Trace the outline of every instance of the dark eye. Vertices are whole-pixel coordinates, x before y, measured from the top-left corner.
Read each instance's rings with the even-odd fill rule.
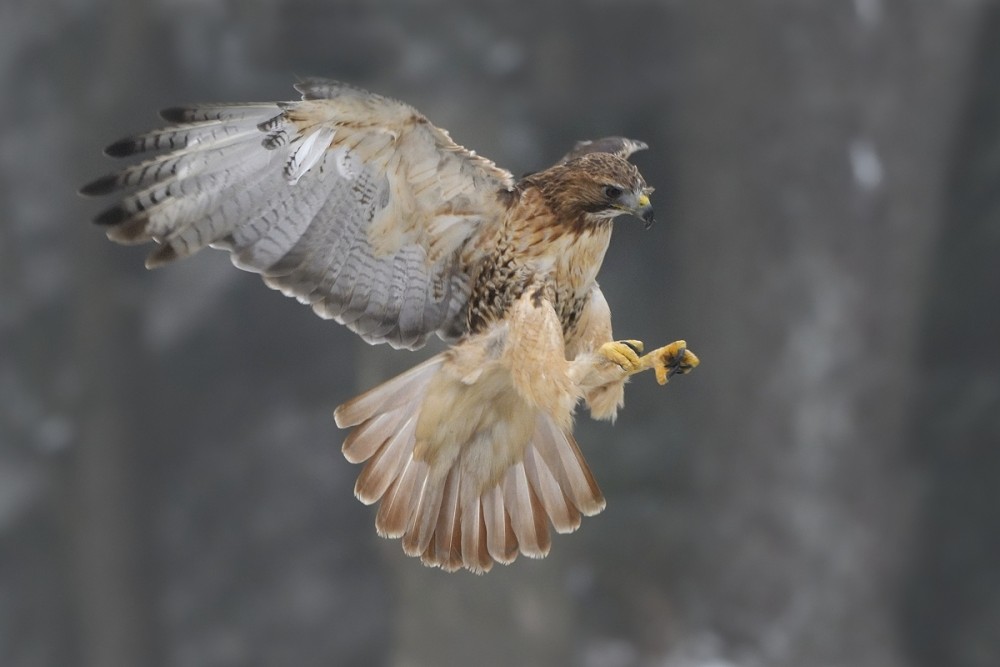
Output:
[[[606,196],[609,200],[613,200],[619,198],[622,194],[622,190],[618,187],[611,185],[605,186],[604,192]]]

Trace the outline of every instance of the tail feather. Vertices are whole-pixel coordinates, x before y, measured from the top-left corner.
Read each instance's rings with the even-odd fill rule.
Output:
[[[397,434],[383,445],[369,461],[357,479],[355,487],[355,494],[364,504],[371,504],[379,500],[396,480],[408,461],[412,456],[413,441],[416,417],[412,414]]]
[[[520,554],[534,558],[545,557],[551,548],[550,522],[559,534],[577,530],[583,515],[595,514],[604,508],[604,499],[574,439],[546,414],[539,411],[529,440],[517,454],[519,445],[492,442],[491,438],[516,432],[493,424],[492,430],[479,430],[452,455],[427,456],[427,447],[417,447],[416,432],[424,400],[448,357],[441,354],[337,408],[335,415],[339,427],[358,427],[344,440],[344,455],[350,462],[367,462],[356,482],[355,493],[367,505],[382,500],[375,520],[378,533],[384,537],[401,538],[405,554],[419,556],[425,564],[452,571],[463,567],[479,574],[490,570],[494,562],[508,564]],[[502,450],[512,454],[510,466],[498,476],[483,472],[482,460],[493,460]]]
[[[461,516],[461,551],[463,566],[476,573],[484,573],[490,571],[493,562],[490,556],[487,541],[486,525],[481,502],[478,497],[473,502],[463,505]]]
[[[542,459],[554,475],[567,497],[583,515],[589,516],[599,513],[604,509],[606,502],[573,436],[560,430],[551,420],[542,418],[536,430],[535,444]]]
[[[444,355],[437,355],[383,384],[339,406],[333,414],[338,428],[346,428],[359,425],[392,408],[398,407],[415,400],[419,403],[428,382],[444,361]]]
[[[519,462],[509,468],[503,482],[503,493],[511,523],[522,553],[533,558],[541,558],[547,555],[551,544],[546,513],[527,479],[523,462]]]
[[[499,484],[484,492],[481,497],[487,530],[487,545],[491,557],[498,562],[508,564],[515,560],[519,551],[517,538],[512,527],[510,516],[505,509],[503,496]]]
[[[455,571],[463,566],[461,547],[462,535],[459,496],[459,473],[457,468],[453,468],[449,473],[445,483],[441,508],[436,525],[434,537],[423,557],[426,563],[438,565],[446,571]]]
[[[419,504],[419,497],[423,490],[429,468],[426,462],[414,460],[411,456],[388,491],[384,496],[377,515],[376,528],[380,535],[389,538],[398,538],[404,535]]]
[[[550,433],[548,429],[540,428],[541,433],[536,434],[536,442],[527,448],[525,454],[524,466],[528,481],[537,494],[540,502],[544,508],[556,531],[563,534],[574,532],[580,525],[582,516],[575,504],[568,499],[561,485],[549,467],[539,453],[537,443],[539,439]],[[559,431],[559,435],[564,435]]]
[[[396,434],[407,415],[406,411],[402,409],[394,409],[379,415],[365,422],[349,433],[342,446],[342,451],[346,459],[353,464],[361,463],[371,458],[383,444]]]
[[[410,556],[420,556],[428,552],[435,534],[435,529],[442,513],[442,505],[446,488],[446,483],[435,479],[430,472],[425,478],[419,493],[419,499],[415,502],[416,507],[411,524],[406,530],[403,541],[403,548],[405,553]]]

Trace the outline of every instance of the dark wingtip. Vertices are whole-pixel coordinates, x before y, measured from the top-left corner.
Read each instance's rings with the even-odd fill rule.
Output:
[[[190,109],[186,107],[171,107],[160,110],[159,114],[163,120],[173,123],[183,123],[187,121],[190,111]]]
[[[98,225],[103,226],[111,226],[121,224],[130,218],[131,214],[120,206],[116,206],[103,212],[94,218],[93,222]]]
[[[118,175],[114,173],[110,173],[98,178],[91,182],[81,187],[77,192],[81,195],[91,197],[106,195],[116,190],[118,186]]]
[[[138,152],[138,143],[134,137],[129,137],[117,141],[107,146],[104,150],[105,155],[118,158],[128,156]]]

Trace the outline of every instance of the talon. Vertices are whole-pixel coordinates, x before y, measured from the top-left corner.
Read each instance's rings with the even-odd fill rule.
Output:
[[[605,343],[597,350],[610,361],[618,365],[625,371],[631,374],[641,369],[641,362],[636,349],[637,347],[640,353],[642,349],[642,342],[632,340],[630,341],[621,341]]]
[[[688,373],[700,363],[698,357],[687,349],[685,341],[681,340],[659,349],[654,352],[653,364],[657,382],[662,385],[667,383],[671,377]]]
[[[631,339],[626,340],[622,340],[617,342],[626,345],[634,351],[638,355],[642,354],[644,349],[644,345],[642,341]]]

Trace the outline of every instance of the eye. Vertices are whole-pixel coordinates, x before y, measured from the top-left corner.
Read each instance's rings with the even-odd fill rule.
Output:
[[[604,192],[606,196],[609,200],[613,200],[619,198],[622,194],[622,190],[618,187],[611,185],[605,186]]]

